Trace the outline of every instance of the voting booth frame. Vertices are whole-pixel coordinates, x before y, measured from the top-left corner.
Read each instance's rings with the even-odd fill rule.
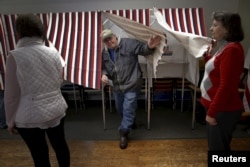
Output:
[[[65,64],[63,76],[64,80],[74,85],[78,85],[86,89],[92,89],[96,91],[103,91],[102,85],[100,80],[101,76],[101,54],[103,46],[99,35],[103,28],[104,21],[102,15],[103,11],[83,11],[81,12],[66,12],[36,13],[43,23],[47,31],[47,36],[53,47],[58,50]],[[163,8],[158,10],[160,10],[166,21],[171,28],[176,31],[192,33],[197,35],[206,36],[203,12],[203,8]],[[4,82],[6,58],[9,51],[16,48],[17,38],[18,40],[14,27],[17,14],[0,14],[0,60],[0,64],[2,71],[2,79],[0,79],[0,87],[3,88]],[[124,17],[150,27],[152,14],[151,9],[122,9],[120,10],[108,10],[103,12],[105,12]],[[155,100],[162,100],[157,94],[153,96]],[[75,90],[75,87],[71,85],[72,90]],[[73,98],[77,97],[75,92]],[[152,99],[147,97],[145,92],[145,98]],[[178,93],[176,94],[178,98]]]

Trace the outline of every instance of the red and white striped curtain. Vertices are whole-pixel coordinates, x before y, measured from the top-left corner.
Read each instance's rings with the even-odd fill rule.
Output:
[[[92,88],[100,88],[101,60],[101,49],[102,49],[99,35],[102,29],[102,25],[101,16],[100,12],[69,12],[67,13],[57,13],[37,14],[41,19],[47,29],[47,36],[48,38],[60,53],[66,64],[64,71],[64,79],[73,83],[81,85]],[[16,45],[16,35],[14,30],[15,24],[16,15],[1,15],[1,19],[3,20],[3,27],[4,33],[3,33],[6,37],[7,41],[5,45],[8,51],[15,49]]]
[[[205,25],[204,21],[203,8],[168,8],[164,9],[159,9],[168,24],[173,30],[183,32],[190,33],[203,36],[206,36],[206,32]]]
[[[0,41],[0,90],[4,90],[4,86],[5,72],[5,61],[6,63],[5,57],[3,53],[2,45]]]
[[[7,50],[7,45],[5,33],[4,31],[2,19],[0,17],[0,74],[1,72],[0,77],[0,90],[4,90],[4,86],[5,72],[6,58],[7,52],[8,48]]]
[[[73,83],[96,89],[100,89],[101,81],[100,82],[101,74],[101,61],[102,43],[99,35],[102,30],[102,16],[101,12],[95,11],[90,11],[88,12],[76,12],[54,13],[43,13],[37,14],[44,24],[47,30],[47,36],[48,38],[59,52],[65,61],[66,65],[64,69],[64,79]],[[174,9],[160,9],[166,20],[169,25],[176,30],[202,35],[206,35],[204,26],[203,11],[201,8],[178,8]],[[16,48],[16,36],[14,28],[15,20],[17,15],[0,15],[0,40],[3,52],[2,54],[3,60],[2,66],[5,74],[5,61],[8,51]],[[106,11],[135,21],[148,26],[150,25],[150,9],[128,9],[126,10],[112,10]]]
[[[58,50],[65,61],[66,65],[64,72],[65,79],[69,81],[86,87],[95,88],[100,88],[101,60],[101,54],[102,48],[99,35],[101,33],[102,27],[101,14],[98,12],[72,12],[68,13],[50,13],[48,18],[49,18],[47,30],[47,34],[48,38]]]

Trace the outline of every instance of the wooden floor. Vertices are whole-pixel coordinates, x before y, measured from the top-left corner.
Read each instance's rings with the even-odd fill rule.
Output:
[[[180,140],[140,140],[130,141],[128,149],[122,150],[118,148],[118,141],[68,141],[71,154],[71,167],[207,167],[207,146],[206,139],[182,139]],[[33,167],[33,162],[26,146],[22,140],[0,140],[0,167]],[[238,138],[232,140],[232,150],[250,150],[250,138]],[[52,167],[58,167],[54,152],[50,146],[50,154]]]

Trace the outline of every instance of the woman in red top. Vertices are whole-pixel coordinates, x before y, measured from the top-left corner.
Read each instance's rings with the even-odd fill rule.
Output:
[[[244,64],[244,51],[240,43],[244,38],[244,33],[241,24],[241,19],[239,15],[235,13],[225,12],[214,12],[212,25],[210,29],[213,38],[219,46],[217,52],[212,56],[210,53],[213,46],[208,49],[208,54],[205,55],[206,64],[205,67],[205,73],[200,87],[202,95],[201,102],[203,106],[207,109],[207,113],[206,118],[207,124],[208,146],[210,151],[214,150],[221,151],[229,151],[233,132],[238,120],[240,119],[243,108],[243,104],[238,90],[238,86],[240,82],[240,77],[243,72]]]

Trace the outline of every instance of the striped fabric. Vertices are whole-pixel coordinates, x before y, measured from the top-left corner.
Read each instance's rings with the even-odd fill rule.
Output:
[[[16,20],[16,15],[0,15],[0,68],[1,72],[0,83],[0,90],[3,90],[4,88],[4,84],[6,65],[6,58],[8,54],[8,52],[16,47],[16,37],[14,28],[15,18]]]
[[[65,61],[66,65],[64,69],[64,79],[73,83],[96,89],[100,89],[101,85],[100,81],[101,75],[101,59],[102,43],[99,35],[102,30],[102,12],[96,11],[90,11],[88,12],[76,12],[54,13],[43,13],[37,14],[44,24],[47,30],[47,37],[59,52]],[[186,31],[202,35],[205,35],[202,9],[198,8],[190,9],[178,9],[161,9],[164,15],[170,22],[172,15],[175,21],[171,21],[175,24],[171,24],[167,21],[171,27],[177,28],[181,31],[187,30]],[[2,47],[4,60],[9,50],[15,49],[16,45],[16,35],[14,31],[14,27],[16,15],[0,15],[0,40]],[[147,26],[150,26],[150,9],[130,9],[126,10],[110,10],[105,12],[118,15],[135,21]],[[181,25],[176,24],[182,20],[183,20]],[[192,28],[194,24],[196,28]],[[197,19],[191,19],[192,17]]]
[[[6,63],[5,57],[3,53],[2,45],[0,41],[0,90],[4,90],[4,84],[5,72],[4,74],[5,70],[5,61]]]
[[[6,40],[5,46],[3,46],[5,49],[6,47],[6,49],[5,53],[8,54],[8,51],[13,50],[15,47],[16,49],[16,36],[14,26],[15,28],[15,20],[17,16],[18,15],[1,15],[1,19],[3,24],[3,29],[5,37],[4,37]]]
[[[102,29],[101,14],[100,12],[70,12],[68,13],[57,13],[37,14],[41,19],[47,29],[47,36],[48,38],[59,52],[65,61],[66,65],[64,71],[64,79],[71,82],[87,87],[94,88],[100,88],[101,60],[101,46],[100,39],[99,35]],[[16,15],[1,15],[1,19],[3,20],[3,27],[5,31],[7,42],[6,46],[8,50],[13,50],[16,46],[16,35],[13,30],[15,21]]]
[[[1,71],[0,78],[0,90],[4,90],[4,84],[5,72],[6,56],[7,55],[6,40],[5,33],[3,27],[3,23],[0,17],[0,73]]]
[[[204,21],[203,8],[170,8],[166,9],[158,9],[162,14],[168,24],[173,30],[183,32],[190,33],[203,36],[206,36],[205,24]]]
[[[50,13],[48,18],[49,18],[47,33],[48,38],[54,45],[58,49],[66,64],[64,71],[64,76],[65,80],[87,87],[94,88],[100,88],[101,60],[101,49],[102,49],[99,37],[99,35],[102,29],[101,14],[97,12],[73,12],[71,13]]]

